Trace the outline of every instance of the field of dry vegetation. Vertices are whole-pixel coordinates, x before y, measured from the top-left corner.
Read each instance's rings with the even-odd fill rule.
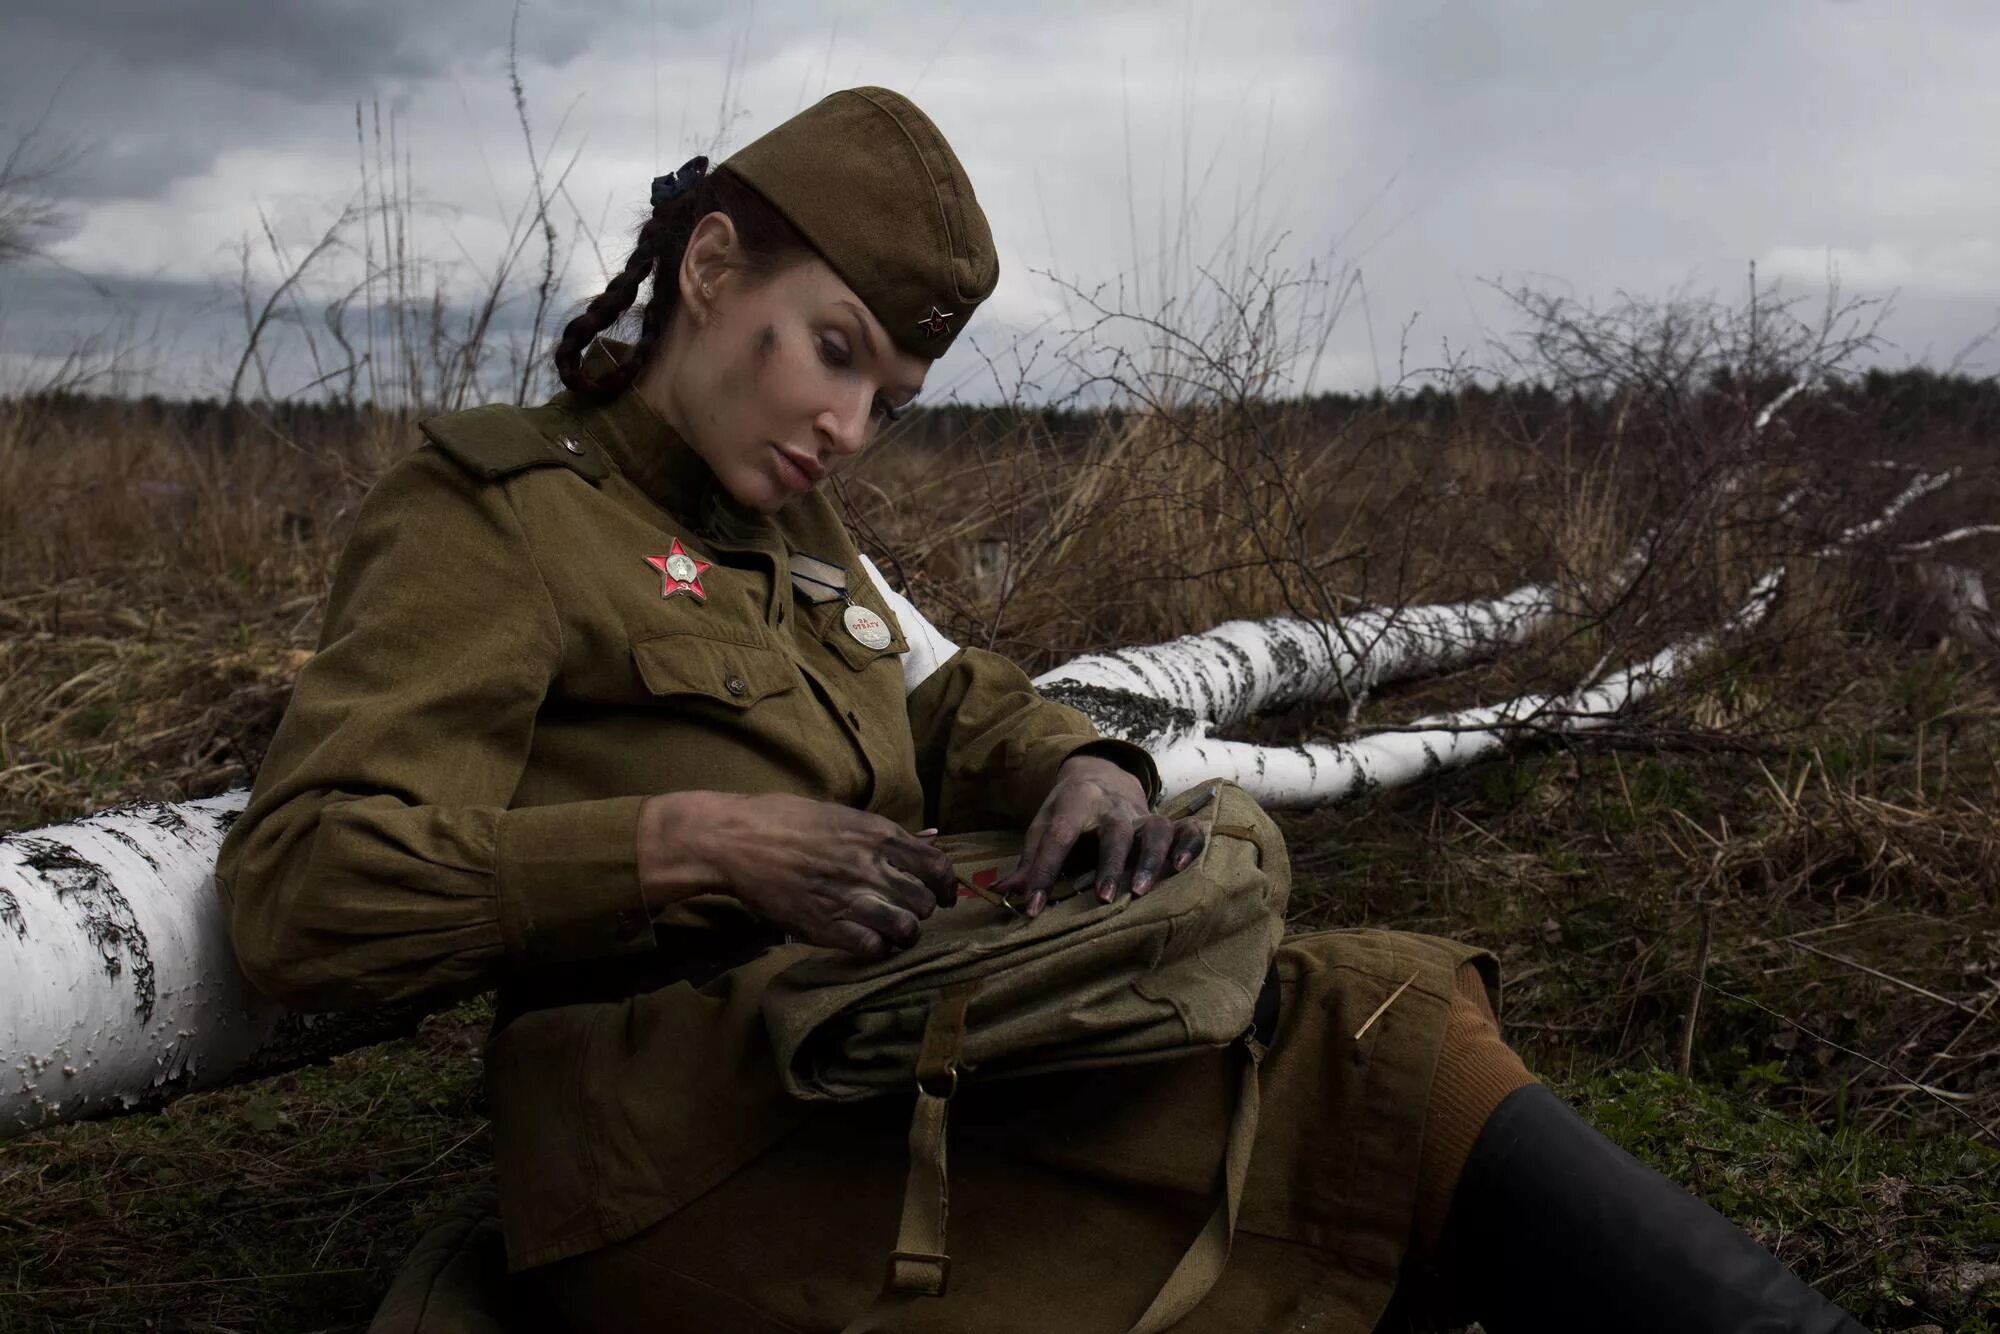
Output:
[[[1306,614],[1496,595],[1533,577],[1563,590],[1563,622],[1528,650],[1445,677],[1252,724],[1256,739],[1336,738],[1461,706],[1574,684],[1725,619],[1756,575],[1783,563],[1787,582],[1774,615],[1621,724],[1350,805],[1288,815],[1299,930],[1368,923],[1476,938],[1500,952],[1508,978],[1505,1023],[1532,1065],[1616,1138],[1725,1210],[1874,1328],[1984,1331],[2000,1294],[2000,689],[1990,623],[1938,600],[1938,569],[2000,574],[2000,535],[1910,545],[2000,517],[2000,386],[1927,373],[1844,375],[1822,339],[1825,380],[1759,428],[1756,417],[1809,362],[1758,358],[1757,332],[1716,311],[1702,352],[1673,363],[1675,309],[1627,310],[1611,322],[1554,304],[1531,309],[1535,339],[1513,388],[1446,378],[1442,388],[1357,399],[1266,400],[1255,369],[1185,358],[1186,380],[1114,356],[1103,371],[1117,411],[934,408],[875,446],[842,490],[864,544],[946,631],[1041,669],[1083,651],[1199,631],[1233,615]],[[0,404],[0,829],[56,821],[125,800],[207,795],[248,781],[315,639],[322,597],[357,499],[415,434],[404,418],[357,408],[220,407],[42,397]],[[477,1002],[431,1018],[416,1037],[125,1119],[56,1128],[0,1144],[0,1328],[356,1330],[426,1220],[484,1184],[489,1162],[477,1056],[486,1009]],[[1918,470],[1962,472],[1861,541],[1828,553],[1833,537],[1876,516]]]

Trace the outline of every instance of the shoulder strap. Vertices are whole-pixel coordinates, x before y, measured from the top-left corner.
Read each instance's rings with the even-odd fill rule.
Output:
[[[540,466],[564,466],[591,480],[601,480],[610,473],[610,464],[592,437],[572,423],[558,408],[547,406],[526,409],[503,404],[493,404],[424,419],[418,427],[428,439],[467,470],[490,480]]]
[[[1222,1183],[1216,1208],[1129,1334],[1157,1334],[1178,1322],[1201,1302],[1222,1274],[1226,1264],[1245,1186],[1257,1129],[1260,1106],[1259,1072],[1265,1048],[1253,1034],[1243,1038],[1244,1055],[1238,1097],[1225,1147]]]

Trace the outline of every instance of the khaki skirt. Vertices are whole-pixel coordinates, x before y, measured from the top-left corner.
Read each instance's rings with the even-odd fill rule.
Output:
[[[1430,936],[1360,930],[1291,937],[1276,955],[1281,1000],[1276,1037],[1262,1067],[1260,1127],[1231,1258],[1218,1284],[1180,1331],[1308,1330],[1368,1334],[1388,1308],[1409,1248],[1424,1121],[1458,967],[1471,961],[1484,973],[1497,1010],[1497,967],[1487,952]],[[950,1157],[950,1291],[906,1307],[881,1328],[945,1333],[1055,1330],[1121,1334],[1139,1317],[1210,1212],[1241,1056],[1232,1049],[1153,1065],[968,1086],[953,1100]],[[626,1239],[522,1273],[577,1331],[839,1331],[878,1294],[900,1211],[907,1161],[908,1108],[900,1098],[856,1106],[815,1106],[803,1125],[773,1149],[675,1213]]]

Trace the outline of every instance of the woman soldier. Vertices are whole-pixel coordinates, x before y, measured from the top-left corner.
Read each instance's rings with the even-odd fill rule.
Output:
[[[486,1061],[502,1228],[516,1300],[544,1300],[574,1330],[837,1330],[874,1298],[903,1183],[905,1108],[810,1109],[783,1095],[759,1018],[757,958],[786,937],[873,957],[906,946],[956,889],[935,829],[1025,828],[1024,855],[996,888],[1035,913],[1081,839],[1096,846],[1098,895],[1143,894],[1194,856],[1194,827],[1153,814],[1158,782],[1148,756],[1037,694],[1017,666],[976,648],[936,661],[934,631],[877,580],[819,487],[906,404],[998,279],[995,247],[962,166],[930,120],[899,94],[865,87],[831,95],[708,171],[702,158],[660,181],[629,262],[567,329],[554,356],[565,390],[539,409],[481,408],[424,422],[428,444],[395,463],[365,501],[334,581],[319,652],[305,668],[218,871],[242,965],[260,989],[305,1010],[499,992]],[[1529,1075],[1496,1032],[1490,955],[1424,936],[1338,931],[1289,941],[1278,951],[1279,1017],[1262,1072],[1264,1114],[1228,1267],[1181,1329],[1366,1331],[1411,1319],[1441,1293],[1494,1331],[1851,1331],[1859,1328],[1734,1227],[1597,1136]],[[961,1094],[952,1164],[954,1265],[948,1293],[904,1307],[887,1328],[964,1331],[1128,1330],[1208,1210],[1229,1076],[1205,1053],[1117,1074],[1041,1078]],[[598,339],[651,285],[635,343]],[[420,1327],[461,1327],[438,1289]],[[1355,1030],[1401,988],[1361,1041]]]

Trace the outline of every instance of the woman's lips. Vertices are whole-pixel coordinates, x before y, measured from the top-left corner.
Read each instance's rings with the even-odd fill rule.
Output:
[[[803,492],[811,489],[816,479],[800,462],[781,448],[774,445],[773,450],[779,460],[777,470],[780,483],[790,490]]]

